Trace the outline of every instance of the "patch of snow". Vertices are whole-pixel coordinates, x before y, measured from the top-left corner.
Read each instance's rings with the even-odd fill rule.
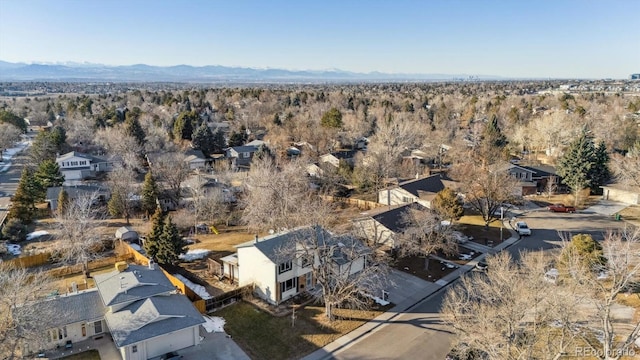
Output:
[[[209,252],[209,250],[203,249],[192,249],[187,251],[187,253],[179,255],[179,258],[184,261],[192,261],[205,258]]]
[[[219,332],[223,333],[224,332],[224,328],[225,321],[223,318],[219,317],[211,317],[203,315],[204,321],[206,322],[202,325],[208,333],[215,332]]]
[[[204,300],[211,299],[212,297],[207,291],[204,286],[199,285],[192,282],[183,276],[179,274],[175,274],[173,275],[185,284],[185,285],[197,294]]]
[[[37,231],[29,233],[26,236],[26,240],[31,240],[42,236],[49,235],[49,233],[48,231],[40,230],[41,231]]]
[[[17,256],[21,254],[21,246],[17,244],[6,244],[7,251],[13,255]]]

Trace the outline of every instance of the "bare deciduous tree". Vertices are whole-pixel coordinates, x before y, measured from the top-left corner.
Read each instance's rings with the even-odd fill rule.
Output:
[[[453,175],[461,182],[461,189],[465,196],[465,202],[481,214],[487,228],[491,222],[500,218],[498,211],[502,204],[511,202],[515,197],[518,181],[513,177],[509,175],[507,171],[497,167],[492,171],[480,167],[470,166],[459,166]]]
[[[103,147],[111,155],[119,157],[124,165],[133,169],[140,167],[141,154],[143,149],[135,138],[127,134],[122,126],[116,127],[107,127],[96,132],[95,137],[96,143]]]
[[[104,211],[97,206],[100,202],[98,193],[91,193],[93,194],[78,197],[70,200],[65,210],[58,213],[56,219],[59,226],[59,245],[54,249],[53,257],[65,264],[82,264],[83,274],[88,275],[88,263],[94,259],[100,257],[100,253],[103,247],[101,235],[96,230],[99,221],[104,215]]]
[[[31,272],[21,268],[13,268],[5,264],[0,264],[0,357],[8,360],[22,358],[24,345],[29,343],[31,350],[38,350],[40,345],[46,344],[46,331],[49,327],[50,320],[56,317],[64,317],[66,314],[52,314],[47,307],[33,305],[53,290],[51,279],[43,272]]]
[[[624,156],[618,154],[612,155],[610,163],[617,182],[626,187],[640,187],[640,142],[637,142],[631,150]]]
[[[5,149],[10,147],[20,140],[21,131],[15,126],[11,124],[7,123],[0,123],[0,161],[2,158],[2,154]]]
[[[544,280],[546,261],[542,253],[523,253],[519,263],[514,262],[509,253],[503,252],[495,256],[487,258],[489,269],[487,273],[477,273],[470,276],[463,276],[458,284],[447,292],[442,309],[445,318],[457,333],[456,342],[458,347],[463,347],[480,352],[490,359],[514,359],[553,358],[555,354],[565,351],[557,342],[548,343],[549,337],[560,340],[566,328],[554,329],[550,335],[548,323],[558,320],[556,316],[558,308],[565,310],[572,308],[566,303],[566,297],[550,301],[548,295],[557,289],[550,290],[554,285]],[[564,341],[564,346],[568,345],[571,341]],[[564,335],[571,337],[570,333]]]
[[[168,190],[173,200],[178,204],[181,196],[181,183],[186,180],[190,171],[188,165],[185,161],[185,155],[177,152],[168,152],[157,157],[151,166],[161,186]]]
[[[411,255],[418,255],[428,257],[429,255],[441,250],[449,254],[458,249],[453,235],[451,226],[442,226],[440,217],[434,212],[428,209],[415,207],[409,209],[403,216],[402,220],[404,227],[402,234],[398,234],[395,246],[400,256]]]
[[[319,202],[310,192],[310,187],[303,164],[296,161],[286,164],[280,168],[269,158],[265,158],[259,161],[254,161],[249,172],[246,182],[247,195],[244,202],[243,220],[251,230],[265,231],[271,229],[275,230],[288,229],[307,224],[312,215],[309,211],[320,206],[313,206]]]
[[[388,267],[383,264],[374,262],[371,257],[371,250],[362,243],[350,235],[333,235],[318,225],[305,228],[294,230],[294,236],[278,250],[279,262],[292,261],[303,268],[311,266],[311,274],[319,291],[311,291],[318,301],[325,305],[325,314],[330,321],[335,319],[333,309],[343,306],[361,309],[366,308],[371,301],[370,296],[379,296],[387,283]]]

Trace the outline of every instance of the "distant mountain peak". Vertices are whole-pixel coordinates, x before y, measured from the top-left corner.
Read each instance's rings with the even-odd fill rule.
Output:
[[[155,82],[159,81],[178,82],[215,82],[220,81],[251,82],[259,82],[354,81],[436,81],[449,80],[462,77],[464,75],[424,74],[393,74],[378,72],[360,73],[341,70],[336,68],[317,70],[290,70],[275,68],[261,68],[233,67],[217,65],[195,66],[182,64],[171,66],[157,66],[142,64],[111,66],[86,62],[57,62],[53,63],[35,62],[30,64],[5,62],[0,60],[0,81],[111,81],[134,82]],[[483,76],[478,78],[484,80],[501,79],[495,76]]]

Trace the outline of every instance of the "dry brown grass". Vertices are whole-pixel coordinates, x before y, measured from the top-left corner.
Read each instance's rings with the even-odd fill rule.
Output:
[[[640,226],[640,205],[631,205],[626,208],[620,212],[621,217],[622,215],[623,220],[627,221],[637,226]]]

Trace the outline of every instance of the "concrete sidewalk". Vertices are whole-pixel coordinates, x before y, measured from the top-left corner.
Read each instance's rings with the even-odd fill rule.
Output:
[[[302,358],[305,360],[320,360],[332,358],[334,353],[349,346],[359,339],[374,331],[380,326],[390,322],[396,317],[406,312],[424,300],[440,291],[455,281],[462,275],[472,270],[478,262],[484,259],[488,254],[485,253],[473,259],[467,263],[434,283],[424,281],[425,285],[409,294],[403,299],[393,299],[398,301],[394,307],[367,323],[327,345]],[[515,243],[519,240],[517,235],[507,223],[505,227],[511,232],[511,237],[492,249],[494,254]]]

